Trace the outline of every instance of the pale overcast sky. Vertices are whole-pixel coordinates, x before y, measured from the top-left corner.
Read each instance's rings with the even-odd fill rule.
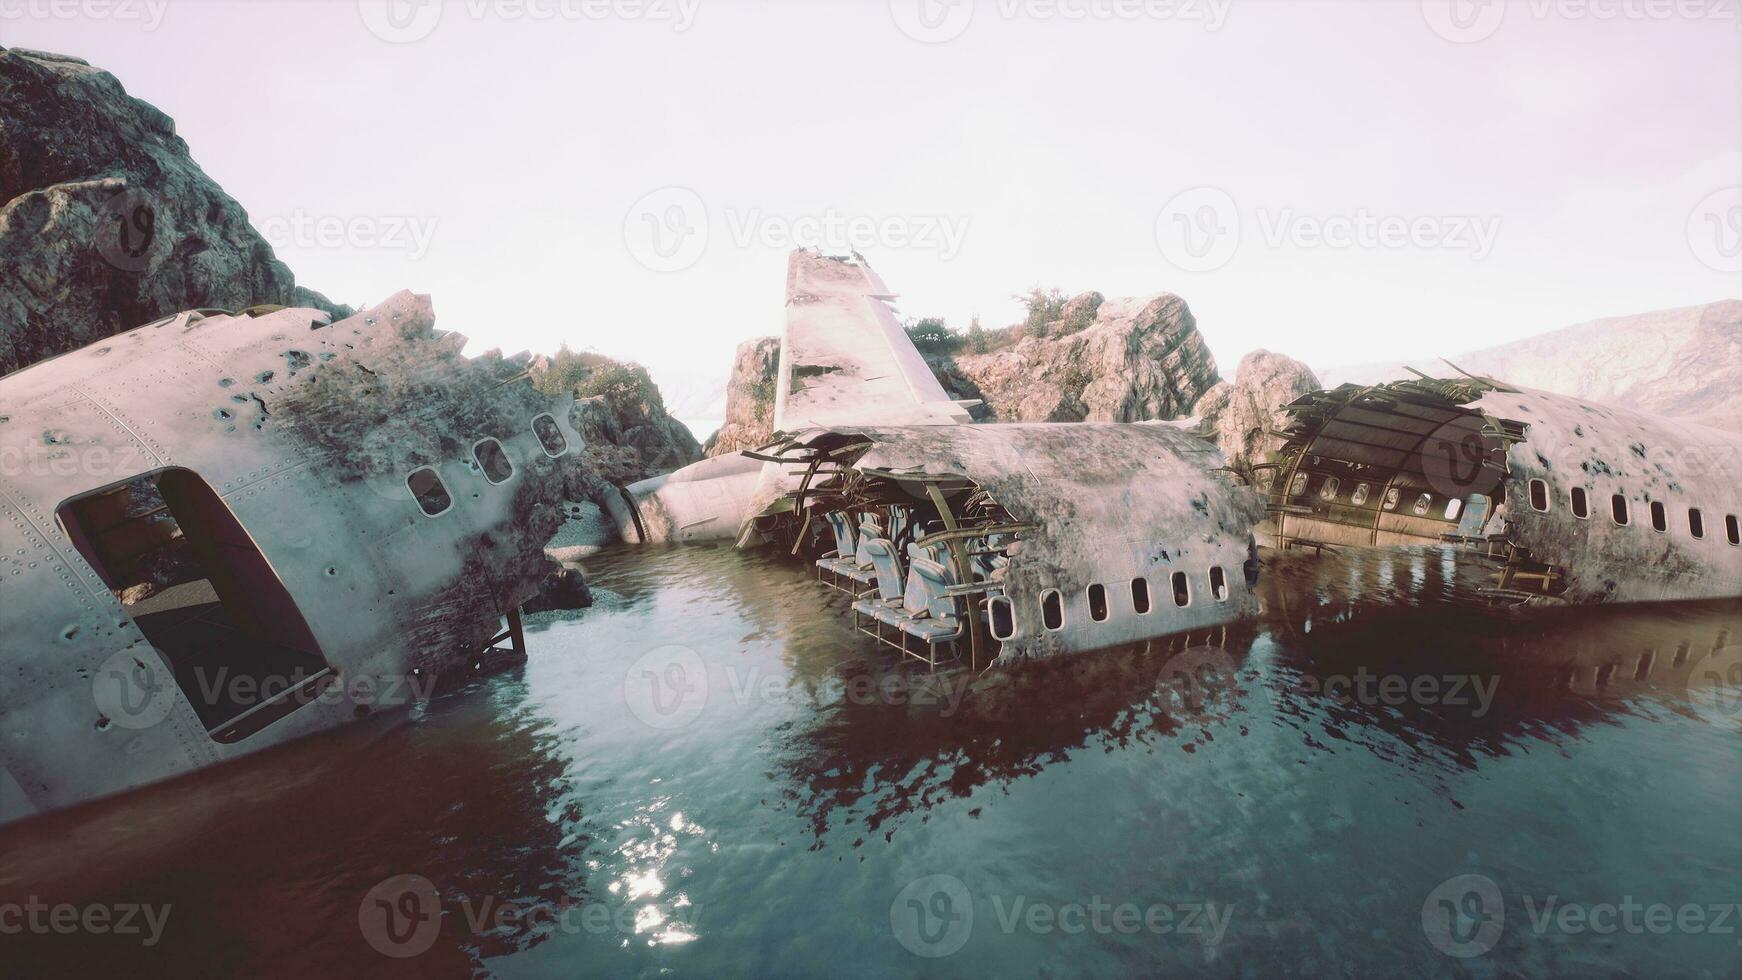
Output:
[[[788,236],[812,241],[832,217],[869,233],[862,250],[903,298],[904,313],[999,325],[1018,318],[1011,294],[1035,284],[1121,295],[1174,291],[1187,298],[1225,374],[1248,349],[1270,347],[1318,365],[1461,351],[1593,318],[1742,296],[1742,32],[1732,0],[1371,0],[1367,2],[924,0],[758,3],[706,0],[400,0],[0,0],[0,44],[71,53],[114,72],[131,92],[173,115],[199,163],[245,206],[303,283],[355,305],[407,288],[433,294],[441,325],[510,351],[572,344],[642,361],[671,386],[694,374],[723,374],[738,340],[779,331]]]

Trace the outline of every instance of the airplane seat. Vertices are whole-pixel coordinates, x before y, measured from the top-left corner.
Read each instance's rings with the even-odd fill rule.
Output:
[[[928,560],[915,560],[910,575],[910,580],[917,580],[918,587],[909,589],[909,596],[918,596],[923,603],[923,610],[897,624],[902,631],[934,645],[959,638],[962,633],[962,621],[956,614],[955,599],[945,594],[955,583],[953,574],[944,565]],[[904,606],[911,608],[911,598]]]
[[[826,573],[837,578],[844,577],[859,581],[855,573],[859,566],[857,558],[858,547],[853,535],[852,524],[844,513],[837,511],[824,514],[834,534],[836,551],[815,561],[820,576]]]
[[[887,615],[900,609],[904,601],[905,595],[901,568],[893,545],[886,539],[871,539],[864,546],[872,557],[876,588],[876,595],[860,599],[851,606],[855,617],[864,616],[882,622],[890,622]]]

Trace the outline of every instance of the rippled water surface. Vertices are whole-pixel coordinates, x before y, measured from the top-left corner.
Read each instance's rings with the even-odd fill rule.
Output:
[[[169,906],[158,945],[117,937],[0,934],[0,973],[62,974],[123,965],[132,973],[560,977],[607,975],[743,976],[1514,975],[1742,976],[1742,911],[1721,924],[1712,909],[1742,901],[1742,612],[1731,603],[1519,615],[1478,611],[1458,601],[1474,580],[1441,553],[1271,557],[1262,620],[1222,636],[1075,657],[1043,669],[913,678],[846,622],[846,603],[789,566],[718,548],[604,554],[588,565],[599,603],[585,613],[532,616],[528,662],[396,719],[382,719],[191,778],[0,834],[0,900]],[[1540,915],[1548,901],[1603,918],[1604,906],[1701,907],[1708,927],[1598,931]]]

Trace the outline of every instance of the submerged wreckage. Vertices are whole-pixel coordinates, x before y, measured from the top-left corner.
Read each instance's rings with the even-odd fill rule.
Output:
[[[569,402],[535,394],[523,360],[461,356],[462,335],[435,333],[429,300],[405,292],[337,324],[315,309],[257,309],[238,315],[188,311],[0,378],[0,636],[6,669],[0,675],[0,823],[206,767],[426,696],[433,678],[505,640],[520,648],[518,606],[534,594],[549,565],[541,550],[561,521],[562,458],[581,444],[567,421]]]
[[[1509,386],[1487,378],[1434,379],[1425,377],[1367,388],[1353,385],[1311,394],[1289,406],[1283,447],[1271,463],[1270,506],[1278,545],[1387,546],[1453,543],[1473,548],[1498,566],[1486,596],[1499,602],[1537,604],[1709,599],[1742,596],[1742,434]]]
[[[932,666],[956,659],[971,668],[1216,629],[1256,611],[1253,526],[1263,515],[1262,499],[1231,476],[1217,447],[1166,423],[1044,423],[970,424],[969,404],[950,399],[904,331],[891,305],[894,295],[863,260],[796,251],[790,255],[786,319],[774,404],[775,444],[720,457],[626,488],[610,510],[629,542],[729,541],[825,554],[815,562],[819,577],[854,594],[852,615],[862,631]]]

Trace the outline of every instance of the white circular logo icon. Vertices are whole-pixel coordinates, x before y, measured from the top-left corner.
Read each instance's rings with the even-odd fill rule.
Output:
[[[960,879],[950,875],[930,875],[913,881],[899,892],[890,908],[891,929],[903,947],[919,957],[938,958],[958,952],[970,938],[973,927],[973,901],[967,887]]]
[[[441,20],[443,0],[357,0],[359,14],[366,28],[375,36],[390,43],[411,43],[424,39],[434,32]]]
[[[943,43],[957,38],[968,29],[974,14],[973,0],[890,0],[890,9],[893,20],[900,31],[911,39],[928,44]]]
[[[1178,193],[1165,204],[1156,217],[1154,225],[1155,242],[1167,261],[1180,270],[1188,272],[1210,272],[1227,265],[1234,257],[1240,245],[1242,231],[1239,211],[1231,195],[1218,187],[1201,187]]]
[[[1479,413],[1471,412],[1456,417],[1437,427],[1424,438],[1418,450],[1420,468],[1428,485],[1437,495],[1435,505],[1440,514],[1444,514],[1448,500],[1468,501],[1474,495],[1497,495],[1506,469],[1504,446],[1483,436],[1484,419]],[[1389,500],[1379,504],[1386,510],[1399,510],[1415,502],[1413,493],[1407,498],[1400,494],[1398,504],[1388,506]]]
[[[656,729],[674,729],[686,726],[700,716],[708,700],[709,688],[706,664],[697,652],[682,645],[668,645],[651,650],[637,658],[628,668],[623,685],[625,701],[632,713],[645,724]]]
[[[365,895],[358,909],[358,924],[364,938],[378,953],[395,958],[408,958],[422,954],[432,947],[440,933],[440,898],[433,884],[420,875],[397,875],[378,884]]]
[[[132,730],[148,729],[162,722],[168,715],[174,703],[176,686],[170,671],[154,649],[139,647],[119,651],[107,658],[92,678],[93,698],[101,714],[115,725]]]
[[[1742,186],[1721,189],[1703,199],[1690,215],[1687,226],[1688,242],[1695,256],[1708,267],[1722,273],[1742,273]]]
[[[1476,43],[1492,37],[1501,27],[1506,15],[1505,0],[1420,0],[1423,18],[1435,34],[1448,41],[1460,44]]]
[[[1173,709],[1195,714],[1203,712],[1212,703],[1231,699],[1238,690],[1237,666],[1232,656],[1223,647],[1208,645],[1196,645],[1184,649],[1164,663],[1157,677],[1157,691]]]
[[[1504,928],[1505,910],[1501,892],[1497,884],[1486,876],[1469,874],[1447,880],[1433,890],[1424,901],[1421,912],[1422,928],[1430,944],[1446,955],[1458,958],[1468,958],[1486,954],[1498,943]]]
[[[661,273],[681,271],[695,265],[707,248],[709,230],[707,209],[700,195],[688,188],[672,186],[653,191],[637,201],[626,214],[623,227],[624,240],[631,254],[646,268]]]
[[[171,229],[159,226],[168,217],[147,192],[137,189],[127,189],[117,193],[104,202],[97,211],[96,248],[108,264],[121,271],[139,274],[147,273],[156,267],[168,253],[173,234]]]

